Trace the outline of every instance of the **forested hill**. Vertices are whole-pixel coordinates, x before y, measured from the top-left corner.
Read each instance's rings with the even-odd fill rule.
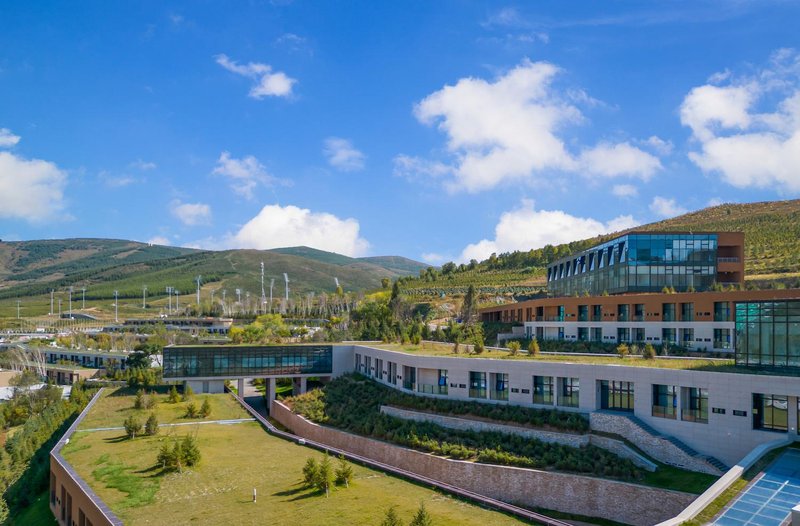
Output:
[[[273,278],[281,296],[283,291],[283,273],[289,273],[291,294],[332,292],[336,290],[335,279],[339,280],[345,292],[379,288],[383,278],[395,279],[412,273],[396,262],[394,257],[358,259],[304,247],[263,251],[251,250],[210,251],[154,245],[122,240],[96,239],[65,239],[33,241],[0,242],[0,299],[48,295],[51,289],[59,293],[69,287],[79,290],[87,287],[86,300],[113,297],[113,291],[118,289],[120,298],[141,298],[143,286],[148,286],[148,297],[165,296],[168,285],[187,294],[195,290],[195,276],[202,275],[202,283],[212,288],[228,288],[231,295],[236,289],[260,296],[260,263],[264,262],[266,285]],[[400,258],[410,266],[419,265],[412,272],[416,274],[423,264]]]
[[[739,204],[724,204],[689,213],[662,221],[648,224],[625,231],[740,231],[745,233],[745,259],[746,273],[749,279],[791,281],[800,277],[800,200],[789,200]],[[458,266],[451,263],[443,265],[441,272],[429,271],[420,278],[404,282],[404,288],[410,292],[442,294],[457,293],[472,283],[484,292],[533,293],[544,284],[544,269],[549,263],[624,233],[617,232],[601,236],[559,245],[548,245],[542,248],[494,255],[485,261]]]

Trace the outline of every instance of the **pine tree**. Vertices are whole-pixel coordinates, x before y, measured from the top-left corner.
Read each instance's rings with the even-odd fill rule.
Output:
[[[391,506],[386,512],[383,520],[380,524],[380,526],[401,526],[402,523],[396,511],[396,506]]]
[[[432,519],[425,508],[424,503],[425,502],[421,502],[418,510],[412,520],[409,524],[409,526],[432,526],[433,524]]]
[[[186,435],[182,441],[180,450],[183,463],[187,466],[194,466],[198,464],[201,458],[201,454],[197,445],[196,438],[192,435]]]
[[[142,429],[142,424],[140,420],[134,415],[130,415],[124,422],[124,426],[126,433],[129,438],[135,438],[136,435],[141,433]]]
[[[200,411],[200,415],[204,418],[206,418],[210,416],[212,411],[210,403],[208,397],[206,397],[201,407]]]
[[[135,409],[139,410],[143,409],[145,405],[144,396],[144,391],[140,388],[136,393],[135,397],[134,408]]]
[[[195,403],[193,402],[189,402],[186,407],[186,417],[189,418],[194,418],[198,417],[199,413],[199,412]]]
[[[335,480],[336,484],[345,486],[349,488],[349,484],[353,478],[353,470],[351,465],[347,463],[343,455],[340,455],[338,459],[339,460],[339,464],[335,472]]]
[[[315,483],[316,488],[321,491],[324,491],[327,498],[329,495],[330,489],[334,481],[334,473],[330,461],[330,457],[326,454],[319,466]]]
[[[319,470],[319,466],[317,462],[314,458],[308,458],[303,468],[303,481],[306,486],[314,486],[317,476]]]
[[[190,400],[194,397],[194,393],[193,389],[189,386],[187,385],[184,390],[183,397],[183,401],[186,402]]]
[[[157,456],[157,462],[163,467],[161,468],[165,470],[174,466],[175,463],[173,455],[173,448],[165,441],[161,446],[159,452]]]
[[[155,413],[151,413],[145,425],[145,433],[150,436],[154,436],[158,434],[159,430],[159,425],[158,420]]]
[[[175,385],[173,385],[170,390],[168,398],[169,403],[177,403],[181,400],[180,399],[177,389]]]

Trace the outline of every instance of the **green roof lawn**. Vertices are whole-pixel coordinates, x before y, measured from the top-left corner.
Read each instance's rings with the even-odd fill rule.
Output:
[[[77,431],[63,451],[64,456],[95,491],[127,525],[154,524],[324,524],[328,525],[379,524],[387,508],[395,504],[403,523],[407,523],[422,501],[438,526],[501,525],[524,524],[513,517],[491,511],[383,473],[354,465],[355,479],[350,488],[337,488],[329,498],[306,489],[301,484],[301,470],[308,457],[322,458],[322,453],[269,435],[255,421],[231,425],[214,424],[162,428],[160,436],[125,439],[121,431]],[[202,456],[200,464],[181,473],[159,474],[155,458],[162,442],[187,433],[195,433]],[[79,429],[117,426],[131,413],[134,399],[128,390],[105,392]],[[209,419],[244,417],[243,411],[229,395],[207,395],[214,409]],[[161,422],[181,421],[181,404],[167,404],[162,394],[157,409]],[[258,490],[258,502],[252,503],[253,487]]]

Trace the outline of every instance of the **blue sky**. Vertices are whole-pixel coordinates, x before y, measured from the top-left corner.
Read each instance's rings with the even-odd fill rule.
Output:
[[[438,264],[572,240],[655,220],[716,203],[793,198],[800,192],[800,3],[787,1],[551,2],[297,2],[101,2],[63,3],[6,1],[0,8],[0,238],[7,240],[74,237],[109,237],[215,249],[308,245],[351,255],[397,254]]]

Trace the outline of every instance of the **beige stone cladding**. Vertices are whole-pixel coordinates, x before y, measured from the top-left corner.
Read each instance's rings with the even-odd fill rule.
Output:
[[[589,516],[594,516],[637,526],[650,526],[676,515],[695,499],[695,495],[591,477],[445,459],[315,424],[293,413],[280,402],[272,401],[270,415],[299,436],[433,479],[477,493],[523,506],[538,507]]]

